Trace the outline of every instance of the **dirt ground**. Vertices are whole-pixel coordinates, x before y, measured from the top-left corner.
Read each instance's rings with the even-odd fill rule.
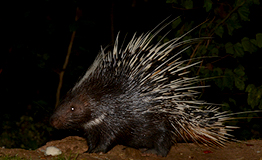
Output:
[[[12,149],[8,149],[0,148],[0,157],[11,156],[9,157],[16,156],[23,158],[34,160],[43,160],[56,159],[56,157],[50,156],[45,156],[43,151],[49,146],[55,146],[62,151],[62,157],[65,157],[65,159],[74,159],[75,156],[77,160],[104,160],[102,159],[110,160],[155,160],[159,159],[168,160],[185,160],[189,159],[200,160],[262,160],[262,140],[253,140],[245,141],[241,143],[231,142],[224,148],[219,148],[217,149],[200,146],[190,143],[180,143],[172,147],[167,157],[159,157],[152,155],[148,156],[142,155],[140,151],[135,149],[119,145],[115,147],[110,151],[106,154],[84,153],[88,148],[86,144],[85,139],[79,137],[73,136],[61,140],[53,141],[49,142],[45,145],[36,150]]]

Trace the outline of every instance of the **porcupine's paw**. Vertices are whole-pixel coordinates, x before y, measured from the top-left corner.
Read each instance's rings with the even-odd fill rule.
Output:
[[[110,146],[103,145],[99,145],[95,147],[89,147],[87,153],[106,153],[113,148]]]
[[[161,132],[153,138],[155,139],[154,142],[154,148],[151,148],[145,151],[144,153],[151,154],[155,154],[159,156],[166,157],[168,153],[169,152],[172,145],[173,144],[171,139],[170,138],[169,134],[166,132]]]
[[[142,155],[145,156],[153,156],[157,155],[158,156],[164,157],[168,154],[162,153],[161,153],[155,149],[149,149],[145,151],[142,151]]]
[[[108,151],[107,147],[103,147],[99,146],[98,147],[91,149],[93,150],[88,151],[88,153],[107,153]]]
[[[102,142],[104,143],[101,143],[95,146],[91,144],[88,145],[88,147],[89,147],[87,152],[90,153],[106,153],[114,147],[115,146],[111,144],[113,143]]]
[[[142,155],[145,156],[152,156],[153,155],[154,156],[155,155],[163,157],[166,157],[169,151],[167,148],[166,150],[162,149],[161,151],[157,149],[147,149],[146,151],[142,151]]]
[[[98,147],[88,149],[87,153],[106,153],[108,151],[107,147],[102,147],[98,146]]]

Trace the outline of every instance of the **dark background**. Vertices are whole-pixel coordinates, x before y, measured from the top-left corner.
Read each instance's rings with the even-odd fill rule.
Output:
[[[24,0],[20,1],[10,0],[1,5],[1,32],[0,75],[0,146],[27,148],[35,149],[52,139],[61,139],[61,131],[55,131],[49,124],[49,118],[55,106],[57,88],[59,81],[59,74],[62,70],[69,43],[72,35],[72,30],[76,32],[68,65],[65,71],[61,93],[62,98],[91,64],[100,49],[100,44],[104,47],[113,43],[118,31],[124,36],[128,33],[127,37],[136,32],[141,33],[152,29],[169,15],[173,18],[181,16],[182,21],[178,26],[180,32],[172,31],[170,37],[185,32],[185,27],[194,27],[208,19],[211,25],[209,31],[228,15],[236,6],[237,1],[210,1],[213,5],[211,10],[207,11],[203,1],[194,2],[192,7],[186,3],[191,1],[173,1],[155,0],[146,0],[110,1],[106,0],[94,1],[72,0],[65,1],[53,0]],[[244,37],[255,39],[257,33],[261,33],[262,21],[261,4],[250,4],[246,5],[250,12],[248,14],[249,20],[244,20],[238,17],[240,28],[235,28],[232,35],[226,33],[227,24],[220,24],[225,30],[222,37],[218,34],[212,34],[214,45],[219,51],[219,63],[209,63],[216,60],[207,60],[204,65],[213,64],[209,72],[213,72],[216,67],[221,69],[225,77],[227,68],[237,75],[234,69],[241,64],[245,69],[245,76],[241,76],[245,84],[244,90],[239,89],[233,81],[228,85],[224,82],[219,85],[217,81],[207,82],[213,86],[205,90],[202,99],[220,104],[225,103],[225,108],[234,111],[256,110],[261,108],[260,98],[261,82],[261,48],[257,47],[252,54],[245,50],[243,57],[237,57],[233,55],[228,56],[224,47],[227,42],[238,43]],[[261,138],[261,120],[259,114],[242,115],[242,120],[232,122],[243,128],[240,132],[234,134],[240,139]],[[249,94],[246,89],[249,84],[254,84],[257,92],[255,96],[258,102],[253,106],[247,102]],[[77,6],[79,10],[79,20],[75,21]],[[198,36],[199,28],[191,34]],[[216,76],[211,74],[205,75],[203,70],[202,75]],[[241,14],[236,9],[235,14]],[[252,119],[245,117],[257,117]]]

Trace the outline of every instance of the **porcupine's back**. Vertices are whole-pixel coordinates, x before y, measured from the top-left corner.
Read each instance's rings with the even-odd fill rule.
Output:
[[[199,62],[188,65],[186,65],[189,60],[181,60],[179,57],[184,51],[190,47],[190,43],[201,39],[192,39],[185,41],[181,41],[184,35],[180,37],[173,39],[163,44],[158,43],[154,45],[150,44],[152,40],[166,25],[159,29],[151,31],[138,37],[134,36],[125,48],[119,46],[117,36],[113,51],[106,51],[101,47],[101,51],[92,65],[83,77],[67,95],[55,112],[51,119],[51,123],[55,128],[72,129],[80,129],[85,133],[90,152],[106,152],[112,148],[115,144],[121,144],[137,148],[147,148],[147,153],[151,153],[166,156],[173,143],[181,140],[199,142],[210,145],[222,145],[227,139],[226,129],[221,123],[227,119],[226,114],[217,112],[218,108],[212,107],[200,109],[204,102],[194,99],[198,92],[193,89],[205,87],[203,86],[193,86],[199,81],[197,77],[190,78],[186,77],[186,69],[198,64]]]

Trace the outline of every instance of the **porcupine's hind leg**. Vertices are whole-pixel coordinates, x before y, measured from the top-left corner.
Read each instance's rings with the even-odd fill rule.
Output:
[[[159,133],[152,136],[151,139],[153,142],[153,148],[149,148],[145,151],[142,153],[149,154],[154,154],[164,157],[166,157],[168,153],[169,152],[172,145],[173,145],[172,140],[171,138],[170,140],[170,135],[168,131],[166,131],[160,130]]]
[[[147,155],[148,154],[152,155],[150,154],[158,155],[163,157],[167,156],[168,153],[170,149],[173,144],[172,135],[169,124],[164,120],[160,118],[158,119],[150,114],[149,113],[148,117],[145,116],[140,119],[138,119],[138,122],[136,121],[132,122],[134,123],[129,124],[130,128],[125,130],[126,136],[122,141],[120,144],[131,147],[135,148],[140,149],[143,154]]]

